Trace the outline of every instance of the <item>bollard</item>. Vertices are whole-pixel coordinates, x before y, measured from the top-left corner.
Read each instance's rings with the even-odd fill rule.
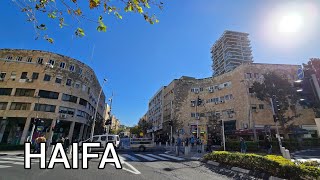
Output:
[[[285,152],[285,148],[283,147],[281,147],[280,150],[283,157],[285,157],[284,150]]]
[[[291,160],[290,153],[288,149],[285,149],[285,158],[289,160]]]
[[[168,146],[168,142],[166,142],[166,148]]]
[[[203,144],[201,145],[202,147],[201,148],[201,152],[204,153],[205,152],[204,149],[205,149]]]
[[[177,157],[178,155],[178,146],[175,146],[176,152]]]
[[[185,151],[185,154],[186,156],[189,155],[189,147],[187,146],[184,147]]]
[[[161,147],[161,142],[159,142],[159,146]]]

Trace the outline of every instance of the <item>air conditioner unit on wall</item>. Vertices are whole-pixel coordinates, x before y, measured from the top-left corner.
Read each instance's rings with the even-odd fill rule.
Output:
[[[195,94],[198,94],[200,92],[197,90],[196,89]]]
[[[209,89],[209,92],[212,93],[215,91],[213,89]]]
[[[67,114],[60,114],[60,117],[63,118],[67,118]]]
[[[216,105],[220,103],[219,102],[215,102]]]

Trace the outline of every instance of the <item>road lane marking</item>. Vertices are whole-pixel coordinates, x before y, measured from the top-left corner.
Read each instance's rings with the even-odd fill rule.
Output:
[[[140,160],[130,155],[126,154],[121,154],[121,156],[122,156],[129,159],[133,161],[140,161]]]
[[[150,157],[140,154],[135,154],[135,155],[143,158],[149,161],[155,161],[156,159]]]
[[[170,160],[153,154],[147,154],[147,155],[152,157],[155,158],[162,160]]]
[[[159,155],[169,158],[182,161],[182,160],[186,160],[185,159],[173,156],[165,154],[159,154]]]
[[[12,166],[10,166],[0,165],[0,169],[3,168],[8,168]]]

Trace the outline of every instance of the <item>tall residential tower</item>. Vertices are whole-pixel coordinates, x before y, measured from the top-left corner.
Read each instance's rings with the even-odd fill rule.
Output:
[[[212,47],[211,50],[213,64],[212,65],[213,72],[213,76],[215,76],[223,74],[231,71],[241,64],[254,62],[253,61],[252,52],[251,50],[250,41],[248,37],[250,35],[247,33],[231,31],[226,30],[220,38],[215,43]]]

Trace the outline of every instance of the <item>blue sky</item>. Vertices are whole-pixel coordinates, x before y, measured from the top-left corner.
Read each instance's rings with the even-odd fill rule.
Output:
[[[184,75],[199,78],[212,76],[210,48],[226,29],[251,33],[250,37],[254,61],[261,63],[300,64],[307,61],[311,57],[320,57],[320,18],[320,1],[280,1],[272,0],[266,1],[244,0],[231,1],[205,0],[178,0],[174,1],[164,0],[164,11],[154,10],[160,20],[159,24],[153,25],[147,24],[139,14],[123,13],[123,19],[119,20],[110,16],[105,16],[105,23],[108,27],[107,33],[98,33],[95,29],[96,25],[84,22],[80,26],[86,30],[86,36],[80,39],[73,36],[73,30],[69,27],[61,29],[53,23],[49,23],[49,32],[55,40],[54,45],[42,40],[34,40],[35,33],[31,24],[25,21],[26,17],[9,1],[0,1],[1,12],[0,48],[16,48],[46,50],[76,58],[89,65],[94,69],[100,81],[107,77],[108,82],[104,89],[108,97],[114,92],[113,112],[120,120],[123,125],[134,125],[147,110],[148,101],[159,88]],[[292,33],[281,33],[276,30],[280,20],[285,14],[298,13],[302,19],[300,29]]]

